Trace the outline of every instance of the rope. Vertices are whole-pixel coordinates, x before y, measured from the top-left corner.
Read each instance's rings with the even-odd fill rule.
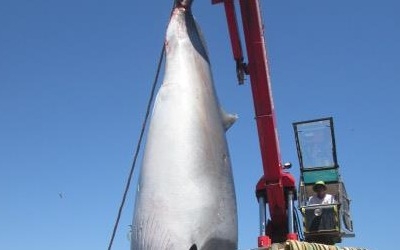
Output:
[[[115,236],[119,223],[123,208],[126,201],[127,194],[129,190],[134,170],[140,149],[146,128],[147,123],[150,115],[150,111],[153,101],[156,87],[161,69],[161,67],[165,53],[165,45],[163,45],[158,63],[156,74],[152,87],[151,92],[147,106],[146,113],[143,121],[141,130],[138,142],[137,141],[136,149],[131,167],[124,191],[122,200],[119,208],[117,217],[114,226],[111,238],[109,242],[108,250],[112,250],[111,249]]]
[[[108,250],[112,250],[111,249],[119,223],[123,208],[126,201],[127,194],[129,190],[134,170],[140,149],[146,128],[147,123],[150,115],[150,111],[153,101],[156,87],[161,69],[161,66],[164,58],[165,52],[165,45],[163,45],[162,48],[159,59],[155,78],[152,87],[149,99],[147,104],[146,113],[143,121],[139,139],[137,143],[133,161],[129,174],[123,195],[123,196],[118,212],[117,218],[115,222],[111,238],[109,243]]]
[[[135,167],[136,163],[143,139],[151,109],[159,76],[161,69],[162,63],[164,59],[165,53],[165,44],[163,43],[157,67],[156,73],[151,90],[150,96],[147,104],[146,113],[144,117],[140,134],[137,144],[133,160],[124,191],[122,201],[121,201],[117,216],[107,250],[111,250],[114,240],[119,223],[124,205],[125,205],[126,199],[130,186]],[[173,0],[173,3],[170,16],[172,16],[173,11],[176,6],[176,0]]]

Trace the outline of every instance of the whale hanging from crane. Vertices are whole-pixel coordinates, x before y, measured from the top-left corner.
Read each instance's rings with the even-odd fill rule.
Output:
[[[236,120],[238,116],[226,114],[221,109],[215,92],[207,49],[200,30],[191,13],[191,0],[178,1],[174,9],[167,29],[165,45],[166,53],[166,66],[164,80],[156,98],[149,128],[137,190],[131,238],[131,250],[171,249],[176,250],[204,250],[209,249],[228,250],[237,249],[237,211],[234,184],[225,132]]]

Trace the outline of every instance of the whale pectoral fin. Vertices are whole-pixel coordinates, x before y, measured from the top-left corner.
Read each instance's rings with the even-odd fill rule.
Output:
[[[194,244],[188,249],[191,250],[198,250],[198,249],[196,244]]]
[[[223,126],[226,132],[232,125],[233,125],[238,118],[238,115],[236,114],[232,114],[226,113],[221,107],[220,110],[221,116],[222,118]]]

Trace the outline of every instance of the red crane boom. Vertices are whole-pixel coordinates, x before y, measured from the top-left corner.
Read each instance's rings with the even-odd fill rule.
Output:
[[[244,82],[244,74],[250,75],[251,87],[253,96],[256,120],[264,174],[256,185],[256,193],[260,208],[260,233],[258,244],[261,247],[269,246],[271,242],[282,242],[288,239],[298,239],[293,228],[293,198],[295,194],[295,178],[290,174],[283,171],[283,165],[281,161],[275,114],[271,88],[263,26],[261,13],[259,4],[259,0],[239,0],[240,5],[243,28],[248,59],[248,64],[244,63],[244,58],[241,45],[236,15],[235,5],[233,0],[212,0],[213,4],[224,3],[234,58],[236,62],[238,79],[240,84]],[[266,223],[265,216],[265,205],[268,204],[270,216],[270,220],[265,228]]]

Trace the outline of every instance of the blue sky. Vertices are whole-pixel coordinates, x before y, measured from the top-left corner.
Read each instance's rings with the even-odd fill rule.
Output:
[[[1,0],[0,5],[0,165],[0,249],[8,250],[37,249],[45,250],[106,249],[134,150],[169,16],[171,1],[155,2],[87,0],[51,1]],[[357,238],[345,240],[343,245],[366,247],[370,249],[390,249],[397,230],[397,180],[400,131],[399,109],[400,57],[400,4],[394,0],[374,1],[368,0],[338,1],[288,1],[266,0],[262,2],[265,22],[274,98],[283,160],[293,162],[293,174],[298,177],[298,165],[291,122],[329,116],[334,116],[339,161],[348,192],[352,199],[352,212]],[[212,6],[210,2],[196,0],[192,9],[207,39],[215,83],[220,101],[226,110],[239,114],[240,118],[227,134],[234,172],[239,212],[239,249],[255,248],[258,230],[258,212],[253,190],[262,171],[249,84],[237,86],[224,13],[222,6]],[[130,249],[126,236],[133,212],[133,191],[132,187],[113,249],[119,250]]]

